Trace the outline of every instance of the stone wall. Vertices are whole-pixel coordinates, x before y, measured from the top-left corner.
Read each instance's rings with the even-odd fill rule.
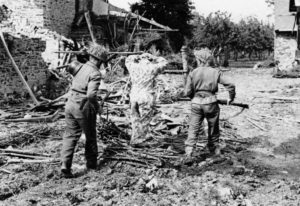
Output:
[[[8,20],[4,22],[0,26],[2,29],[16,32],[21,33],[24,35],[32,36],[33,35],[42,35],[48,32],[56,32],[59,34],[66,36],[69,34],[73,20],[75,16],[75,0],[10,0],[0,0],[0,5],[5,5],[8,9],[12,11]]]
[[[24,77],[27,81],[30,86],[37,85],[41,85],[45,84],[47,76],[47,67],[46,62],[42,59],[41,54],[45,49],[46,45],[44,40],[43,42],[40,38],[31,38],[21,37],[19,38],[6,34],[5,37],[7,43],[10,51],[16,63],[19,67]],[[0,86],[0,94],[3,94],[5,96],[9,95],[26,96],[26,91],[17,73],[14,69],[11,62],[7,56],[4,50],[2,43],[0,43]]]
[[[293,64],[295,60],[295,53],[297,48],[297,44],[296,37],[293,36],[289,34],[282,34],[278,33],[276,34],[275,43],[275,61],[279,61],[279,69],[282,70],[289,71],[293,69]]]
[[[53,52],[59,50],[59,40],[64,36],[68,37],[75,15],[75,0],[0,0],[0,29],[5,35],[6,40],[13,57],[30,86],[37,85],[45,85],[48,72],[48,64],[58,61],[58,55]],[[6,54],[2,44],[0,44],[0,96],[6,96],[12,94],[25,95],[26,91]]]

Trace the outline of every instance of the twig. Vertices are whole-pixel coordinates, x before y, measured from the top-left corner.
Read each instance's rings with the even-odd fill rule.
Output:
[[[146,165],[148,164],[144,162],[139,160],[129,158],[117,157],[102,157],[105,159],[113,160],[118,161],[122,161],[133,162],[145,165]]]
[[[57,159],[52,159],[36,160],[31,160],[15,159],[9,159],[7,162],[7,164],[23,163],[51,163],[49,164],[54,163],[59,163],[59,160]]]
[[[264,128],[260,126],[250,119],[248,118],[246,118],[252,125],[260,129],[261,130],[266,132],[267,130]]]
[[[12,174],[13,172],[10,171],[5,169],[0,169],[0,171],[8,174]]]
[[[40,156],[26,155],[22,154],[10,153],[0,153],[0,156],[6,156],[17,157],[21,158],[34,159],[44,159],[47,157]]]

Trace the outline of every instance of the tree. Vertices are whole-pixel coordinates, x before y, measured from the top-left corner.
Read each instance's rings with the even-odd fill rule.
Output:
[[[193,16],[191,12],[193,8],[192,4],[190,0],[142,0],[141,2],[135,3],[131,5],[131,11],[136,12],[134,11],[138,11],[140,15],[144,13],[144,17],[150,19],[154,19],[159,23],[168,26],[173,29],[179,29],[179,32],[171,32],[168,34],[172,48],[176,51],[179,51],[184,42],[185,37],[190,37],[192,33],[192,27],[189,23]]]
[[[229,55],[229,47],[234,39],[235,35],[234,30],[234,25],[230,18],[232,16],[226,12],[222,12],[218,11],[210,14],[206,17],[200,16],[196,16],[196,20],[193,22],[195,27],[192,40],[191,40],[190,44],[193,48],[202,47],[207,47],[212,50],[215,57],[219,57],[221,53],[225,55],[225,58],[223,63],[227,64],[227,62]]]
[[[193,34],[194,33],[192,41],[192,44],[194,44],[194,46],[200,46],[200,47],[204,46],[209,48],[215,50],[219,48],[223,48],[225,45],[229,43],[232,38],[233,30],[233,24],[230,19],[231,15],[226,12],[216,12],[209,14],[206,18],[204,17],[198,16],[198,21],[197,19],[194,23],[195,27]]]
[[[202,47],[207,47],[212,50],[218,52],[214,52],[214,56],[224,55],[226,60],[230,53],[233,53],[236,61],[239,53],[248,54],[248,58],[252,58],[254,54],[259,58],[262,58],[263,52],[268,51],[269,55],[273,50],[274,33],[273,32],[273,25],[265,24],[260,21],[255,17],[250,17],[243,19],[238,23],[232,22],[230,18],[230,14],[222,12],[216,12],[210,14],[206,17],[198,15],[195,15],[193,22],[195,28],[193,32],[193,37],[190,42],[190,46],[193,48]]]
[[[268,5],[269,6],[274,6],[275,2],[275,0],[265,0],[265,1]]]

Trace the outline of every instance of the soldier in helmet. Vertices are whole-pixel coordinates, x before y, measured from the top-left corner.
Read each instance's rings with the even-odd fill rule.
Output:
[[[213,68],[214,64],[214,60],[213,56],[205,54],[206,55],[200,55],[196,58],[201,58],[201,62],[204,63],[204,66],[200,66],[189,73],[184,93],[184,94],[191,98],[191,109],[190,122],[187,141],[186,139],[185,144],[185,153],[189,158],[192,154],[193,150],[198,140],[198,135],[203,141],[205,134],[203,124],[203,120],[206,119],[208,123],[208,131],[207,148],[211,154],[216,155],[221,155],[221,148],[219,144],[219,138],[220,134],[219,127],[219,119],[220,109],[217,101],[216,94],[218,90],[218,84],[222,84],[228,90],[229,94],[228,104],[234,101],[236,93],[235,92],[235,85],[217,69]]]
[[[83,131],[86,137],[85,149],[86,167],[88,169],[97,169],[97,155],[98,153],[96,135],[96,117],[99,107],[97,100],[97,92],[100,84],[101,76],[99,69],[101,64],[104,63],[107,57],[107,50],[102,46],[95,44],[90,46],[88,51],[89,57],[89,61],[84,64],[77,62],[71,63],[68,72],[70,72],[73,77],[72,85],[69,92],[69,97],[65,109],[66,132],[63,138],[63,144],[61,154],[61,162],[62,160],[61,171],[63,177],[72,177],[71,167],[75,147]]]

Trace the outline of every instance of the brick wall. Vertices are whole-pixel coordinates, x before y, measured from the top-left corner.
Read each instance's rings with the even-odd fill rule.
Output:
[[[288,71],[292,69],[293,67],[293,63],[295,60],[295,54],[297,47],[297,45],[296,38],[290,35],[286,34],[277,34],[275,40],[275,61],[279,61],[279,69]]]
[[[57,62],[58,55],[53,52],[58,50],[59,39],[63,36],[68,37],[75,14],[75,0],[0,0],[0,30],[5,33],[5,38],[8,44],[13,57],[30,86],[37,85],[42,85],[46,84],[48,63]],[[0,96],[12,94],[25,95],[26,91],[5,52],[3,45],[0,45]]]

